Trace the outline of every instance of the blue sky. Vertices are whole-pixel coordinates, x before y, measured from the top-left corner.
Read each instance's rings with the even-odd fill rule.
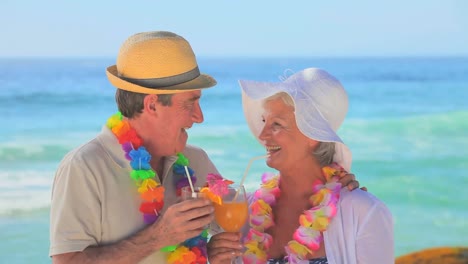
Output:
[[[55,57],[115,57],[122,42],[129,36],[138,32],[156,30],[169,30],[185,37],[190,43],[198,56],[376,56],[468,56],[468,1],[462,0],[430,1],[412,0],[376,1],[324,1],[308,0],[294,1],[234,0],[230,1],[186,0],[136,0],[132,1],[84,0],[77,1],[55,0],[34,1],[0,0],[0,57],[36,56]]]

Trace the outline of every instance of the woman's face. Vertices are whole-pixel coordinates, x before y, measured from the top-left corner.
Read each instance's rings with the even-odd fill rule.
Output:
[[[303,162],[306,162],[313,157],[312,153],[314,148],[319,142],[308,138],[300,132],[297,126],[293,107],[286,104],[280,97],[266,102],[264,106],[263,120],[264,126],[258,138],[263,141],[269,155],[267,159],[267,165],[280,171],[293,169]]]

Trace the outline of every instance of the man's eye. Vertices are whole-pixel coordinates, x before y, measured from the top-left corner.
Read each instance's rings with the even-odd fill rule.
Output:
[[[186,108],[184,109],[189,109],[189,110],[193,108],[194,104],[193,102],[188,102],[186,103],[185,103],[184,107]]]

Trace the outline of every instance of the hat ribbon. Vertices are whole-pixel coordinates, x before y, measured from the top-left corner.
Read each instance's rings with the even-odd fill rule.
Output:
[[[160,88],[167,87],[187,82],[192,80],[198,77],[200,73],[198,66],[193,69],[189,71],[176,75],[167,77],[157,78],[140,79],[130,78],[119,75],[120,78],[130,83],[149,88],[156,88],[154,89]]]

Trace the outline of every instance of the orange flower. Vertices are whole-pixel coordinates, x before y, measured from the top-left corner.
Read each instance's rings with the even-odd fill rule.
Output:
[[[116,125],[112,128],[112,132],[117,136],[115,137],[119,138],[124,134],[130,129],[130,125],[127,120],[123,120],[122,122],[115,124]]]
[[[205,194],[209,200],[210,200],[215,203],[219,205],[222,205],[222,201],[221,197],[217,195],[210,191],[211,190],[207,187],[205,187],[201,189],[200,192]]]
[[[165,191],[164,187],[161,186],[153,189],[148,189],[146,192],[142,193],[141,194],[142,199],[150,202],[155,201],[159,202],[163,201],[164,197],[164,191]]]

